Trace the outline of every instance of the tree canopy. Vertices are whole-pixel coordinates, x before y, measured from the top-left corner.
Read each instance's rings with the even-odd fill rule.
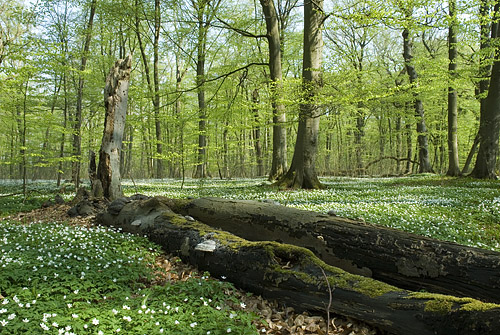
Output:
[[[116,60],[134,53],[128,97],[128,112],[121,155],[121,174],[124,178],[235,177],[269,176],[272,180],[284,175],[292,161],[305,106],[314,106],[313,119],[320,119],[314,168],[318,175],[394,175],[416,172],[432,172],[456,175],[473,171],[476,177],[495,178],[498,167],[498,107],[496,91],[488,93],[490,79],[494,90],[498,89],[499,76],[497,31],[498,1],[368,0],[360,2],[351,0],[324,1],[320,32],[323,61],[318,69],[303,69],[304,37],[304,8],[318,6],[321,1],[266,0],[256,1],[210,0],[119,0],[47,0],[32,2],[0,0],[0,178],[79,180],[86,177],[90,151],[97,152],[100,146],[105,113],[103,95],[106,77]],[[319,72],[321,80],[311,97],[304,93],[303,73]],[[479,143],[479,155],[473,158]]]

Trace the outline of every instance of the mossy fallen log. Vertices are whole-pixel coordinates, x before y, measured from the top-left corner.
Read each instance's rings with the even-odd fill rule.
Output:
[[[231,232],[249,240],[274,240],[305,247],[311,250],[321,259],[327,263],[350,272],[370,277],[396,286],[415,291],[423,290],[436,293],[449,294],[456,296],[471,297],[488,302],[500,303],[500,253],[456,244],[423,237],[397,230],[333,216],[255,201],[202,198],[193,200],[177,199],[172,200],[171,207],[177,212],[191,216],[211,226]]]
[[[310,250],[297,246],[270,241],[248,241],[225,231],[219,230],[193,219],[174,212],[169,208],[173,201],[159,198],[153,198],[148,200],[120,200],[111,204],[107,212],[99,214],[97,218],[99,224],[118,227],[126,231],[140,234],[159,244],[168,252],[180,254],[184,259],[217,277],[225,277],[239,287],[271,299],[275,299],[298,310],[324,311],[330,300],[327,279],[332,289],[332,298],[329,311],[361,320],[391,334],[412,335],[442,335],[497,334],[500,327],[500,306],[481,302],[474,299],[424,293],[416,293],[401,289],[373,279],[349,273],[325,263],[314,255]]]

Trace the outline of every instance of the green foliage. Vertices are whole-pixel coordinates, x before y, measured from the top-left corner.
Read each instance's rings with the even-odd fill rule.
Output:
[[[16,180],[8,181],[3,179],[0,183],[0,216],[4,216],[18,212],[29,211],[33,209],[40,208],[44,202],[54,199],[55,194],[59,194],[63,199],[68,200],[74,195],[74,186],[66,183],[62,188],[57,187],[53,181],[41,181],[31,182],[27,184],[26,196],[21,191],[20,181]],[[66,190],[62,193],[59,193],[62,189]]]
[[[147,285],[160,269],[154,262],[158,247],[144,238],[98,227],[92,228],[49,223],[21,225],[5,221],[0,224],[1,239],[0,244],[2,270],[0,274],[0,334],[112,334],[116,333],[133,334],[225,334],[229,333],[244,334],[256,334],[256,329],[251,323],[255,316],[241,311],[244,306],[236,311],[231,306],[240,304],[231,294],[233,287],[228,283],[212,279],[207,275],[160,286]]]
[[[183,186],[181,181],[171,180],[151,181],[136,181],[137,189],[128,182],[124,183],[124,192],[130,194],[138,192],[150,195],[162,195],[175,198],[190,197],[219,197],[237,199],[252,199],[256,200],[273,199],[286,206],[326,213],[332,209],[340,216],[364,220],[369,223],[392,227],[421,235],[492,250],[500,250],[500,191],[497,181],[489,181],[464,178],[449,178],[431,175],[420,175],[411,177],[393,178],[322,178],[322,182],[328,187],[324,190],[296,190],[278,191],[263,180],[256,179],[220,180],[188,180]]]

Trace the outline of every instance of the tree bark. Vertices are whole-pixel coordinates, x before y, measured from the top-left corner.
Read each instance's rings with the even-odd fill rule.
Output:
[[[201,270],[208,270],[215,277],[224,276],[237,286],[270,299],[275,299],[300,311],[325,311],[325,306],[329,306],[327,312],[340,314],[361,320],[390,334],[413,335],[465,335],[474,334],[491,335],[496,334],[500,325],[500,305],[485,304],[473,299],[406,291],[369,278],[351,274],[339,269],[325,264],[305,248],[269,241],[251,242],[226,232],[212,228],[202,223],[175,213],[168,207],[172,205],[168,199],[154,198],[148,200],[132,201],[122,198],[110,204],[107,212],[98,215],[98,222],[142,235],[159,244],[168,252],[180,254],[182,258],[197,266]]]
[[[84,70],[85,72],[92,35],[93,23],[97,4],[97,0],[93,0],[91,1],[89,18],[85,32],[85,40],[82,52],[80,69],[81,73],[79,75],[77,97],[76,108],[73,128],[73,155],[75,159],[72,168],[72,177],[75,184],[75,188],[78,189],[80,181],[81,155],[81,134],[82,116],[83,94],[84,85],[85,81],[83,75]]]
[[[399,287],[416,291],[425,290],[429,292],[471,297],[500,304],[500,253],[469,247],[419,236],[390,228],[381,227],[323,214],[252,201],[230,200],[209,198],[190,200],[173,200],[173,210],[184,215],[189,215],[211,226],[226,230],[249,240],[277,240],[311,249],[320,259],[329,264],[343,269],[349,272],[371,277]]]
[[[287,153],[286,130],[284,125],[286,121],[285,106],[280,100],[283,88],[282,77],[282,68],[281,41],[278,15],[275,7],[274,0],[260,0],[266,24],[269,53],[269,64],[271,84],[271,101],[273,113],[273,146],[271,170],[269,174],[269,180],[276,180],[285,174],[287,170]]]
[[[319,106],[315,103],[319,89],[322,85],[321,73],[323,41],[322,36],[321,25],[324,17],[323,6],[323,0],[311,0],[304,3],[304,38],[303,71],[302,73],[304,101],[300,106],[299,122],[296,141],[291,166],[287,173],[278,180],[275,185],[286,188],[298,188],[317,189],[325,187],[319,181],[316,170],[316,157],[318,148],[319,123],[320,119]]]
[[[97,177],[101,182],[104,195],[107,199],[113,200],[122,196],[120,168],[120,160],[122,148],[123,132],[124,132],[128,100],[128,91],[131,67],[131,55],[125,59],[117,61],[107,77],[104,93],[104,102],[106,112],[102,142],[99,154],[99,163],[97,173]]]
[[[494,62],[491,71],[488,93],[482,109],[481,109],[479,130],[478,134],[480,143],[475,165],[471,175],[477,178],[497,179],[496,167],[497,157],[499,146],[500,121],[500,49],[497,45],[495,48]],[[491,33],[492,39],[498,39],[498,23],[491,24]],[[494,11],[494,17],[498,19],[500,7],[500,5],[497,1]]]
[[[252,102],[254,107],[252,109],[254,116],[253,138],[254,142],[255,153],[257,168],[257,176],[264,176],[264,170],[262,150],[261,137],[261,132],[259,118],[259,110],[258,106],[259,102],[259,93],[258,89],[254,89],[252,93]]]
[[[429,155],[427,131],[425,120],[425,113],[422,100],[419,98],[418,93],[414,92],[414,103],[415,115],[417,119],[417,131],[418,135],[417,140],[418,145],[419,169],[419,173],[433,172],[430,161]],[[403,54],[405,65],[409,78],[410,84],[417,86],[418,75],[412,61],[413,57],[412,43],[410,37],[410,31],[406,28],[402,32],[403,40]]]
[[[449,18],[450,22],[449,27],[448,41],[449,63],[448,71],[450,83],[448,90],[448,169],[446,174],[449,176],[458,176],[461,174],[459,166],[458,141],[458,100],[457,91],[455,87],[455,82],[457,75],[457,42],[458,44],[457,37],[458,26],[456,10],[456,0],[449,0]]]

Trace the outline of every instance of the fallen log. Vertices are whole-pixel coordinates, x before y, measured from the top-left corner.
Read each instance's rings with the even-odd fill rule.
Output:
[[[176,212],[191,216],[213,227],[225,230],[252,241],[274,240],[308,248],[317,256],[328,264],[341,268],[347,271],[376,279],[396,286],[414,291],[424,290],[429,292],[476,298],[487,302],[500,303],[500,253],[419,236],[394,229],[372,225],[348,219],[261,202],[208,198],[190,200],[180,199],[171,200],[170,206]]]
[[[330,300],[330,293],[326,280],[330,284],[332,297],[329,312],[348,316],[365,322],[391,334],[412,335],[463,335],[476,334],[489,335],[497,334],[500,326],[500,305],[485,303],[472,299],[435,294],[410,292],[367,277],[351,274],[323,262],[306,248],[270,241],[255,242],[246,240],[227,232],[213,228],[189,217],[175,213],[169,208],[173,203],[169,199],[154,198],[146,200],[119,199],[110,204],[108,211],[98,215],[97,220],[99,224],[118,227],[126,231],[140,234],[159,244],[168,252],[180,254],[184,259],[217,277],[225,277],[239,287],[271,299],[275,299],[299,311],[304,310],[325,312]]]

